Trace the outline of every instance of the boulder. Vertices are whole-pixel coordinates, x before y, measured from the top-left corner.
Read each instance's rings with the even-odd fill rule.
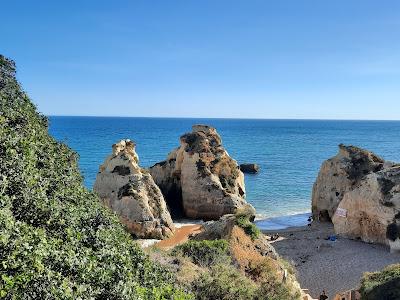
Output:
[[[180,146],[169,154],[166,160],[151,167],[150,172],[155,181],[162,191],[170,208],[174,215],[180,214],[189,218],[216,219],[226,214],[234,213],[239,209],[250,207],[255,214],[254,208],[245,201],[245,191],[244,176],[235,160],[230,157],[224,148],[220,137],[215,128],[204,125],[194,125],[191,133],[184,134],[180,139]]]
[[[135,151],[135,142],[128,140],[123,140],[112,146],[113,152],[100,167],[94,186],[94,190],[99,196],[103,203],[115,212],[131,233],[140,238],[151,238],[162,239],[171,236],[174,230],[174,226],[163,196],[159,188],[155,183],[150,174],[139,166],[139,158]]]
[[[371,152],[351,146],[340,145],[340,150],[338,155],[324,163],[322,167],[313,191],[313,213],[316,218],[325,218],[332,221],[336,233],[350,238],[360,239],[366,242],[388,244],[397,247],[399,237],[394,237],[390,239],[388,234],[391,224],[397,224],[400,220],[400,165],[385,161]]]
[[[244,173],[255,174],[259,172],[259,165],[254,163],[247,163],[243,164],[240,164],[240,170]]]
[[[339,147],[339,153],[334,157],[325,161],[322,165],[312,191],[312,213],[315,220],[326,221],[330,221],[345,193],[351,190],[367,175],[372,172],[377,172],[383,168],[384,161],[373,153],[354,146],[346,146],[342,144]]]
[[[400,253],[400,221],[399,223],[400,216],[395,216],[396,220],[392,223],[387,226],[386,233],[386,237],[387,239],[392,253]]]

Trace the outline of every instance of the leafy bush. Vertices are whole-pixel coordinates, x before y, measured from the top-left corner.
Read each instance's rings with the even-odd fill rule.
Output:
[[[396,264],[387,267],[380,272],[369,273],[365,273],[361,281],[361,286],[360,291],[363,300],[371,300],[380,299],[393,300],[400,299],[400,264]]]
[[[192,288],[198,300],[218,299],[225,300],[246,300],[255,299],[254,296],[257,290],[257,286],[243,274],[232,266],[230,265],[217,265],[212,267],[209,273],[205,273],[192,283]]]
[[[200,241],[189,241],[183,244],[176,247],[173,252],[174,255],[181,255],[186,256],[191,258],[194,263],[200,266],[206,267],[221,263],[229,263],[230,259],[228,255],[228,242],[225,240],[204,240]]]
[[[77,155],[65,145],[54,140],[48,133],[47,118],[39,114],[27,95],[23,92],[15,78],[15,66],[13,62],[0,55],[0,262],[0,298],[13,299],[186,299],[191,297],[174,288],[174,276],[164,268],[152,262],[131,239],[129,235],[110,211],[102,207],[94,194],[83,187],[82,179],[77,166]]]
[[[260,231],[256,225],[250,221],[248,217],[244,215],[238,215],[236,218],[236,225],[237,225],[243,229],[247,235],[248,235],[254,240],[258,238],[260,234]]]

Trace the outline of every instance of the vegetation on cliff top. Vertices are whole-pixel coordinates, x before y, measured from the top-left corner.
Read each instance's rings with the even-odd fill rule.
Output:
[[[400,264],[396,264],[387,267],[379,272],[365,273],[361,281],[361,286],[360,290],[363,300],[373,300],[378,299],[395,300],[400,299]]]
[[[0,54],[0,262],[0,298],[11,299],[184,299],[191,298],[181,291],[174,288],[174,276],[163,267],[152,262],[133,241],[114,215],[100,205],[96,196],[82,186],[82,179],[77,166],[77,155],[65,145],[54,140],[48,133],[48,122],[46,117],[38,113],[35,107],[15,79],[15,64]]]

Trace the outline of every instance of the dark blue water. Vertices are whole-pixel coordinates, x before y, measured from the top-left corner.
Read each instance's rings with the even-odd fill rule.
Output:
[[[316,121],[294,120],[249,120],[227,119],[175,119],[153,118],[116,118],[94,117],[50,117],[50,133],[59,140],[65,142],[80,154],[80,165],[87,187],[92,188],[99,165],[111,151],[111,145],[121,139],[128,138],[137,141],[137,150],[142,167],[147,167],[164,159],[171,150],[179,145],[179,137],[184,133],[190,131],[192,124],[203,123],[215,126],[222,137],[224,145],[231,156],[239,162],[256,162],[261,166],[261,172],[257,175],[246,175],[247,200],[254,205],[260,215],[267,217],[309,212],[312,186],[322,162],[337,153],[337,145],[341,143],[357,145],[368,149],[389,160],[400,161],[400,122],[392,121]]]

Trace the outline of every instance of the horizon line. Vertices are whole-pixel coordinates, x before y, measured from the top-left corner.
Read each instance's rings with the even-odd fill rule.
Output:
[[[50,117],[77,117],[100,118],[135,118],[152,119],[150,118],[157,119],[199,119],[222,120],[250,120],[269,121],[267,120],[276,121],[366,121],[389,122],[399,122],[400,119],[352,119],[328,118],[324,119],[320,118],[261,118],[239,117],[189,117],[167,116],[169,117],[163,116],[120,116],[114,115],[116,116],[111,115],[107,116],[108,115],[68,115],[48,114],[44,114],[45,116]]]

